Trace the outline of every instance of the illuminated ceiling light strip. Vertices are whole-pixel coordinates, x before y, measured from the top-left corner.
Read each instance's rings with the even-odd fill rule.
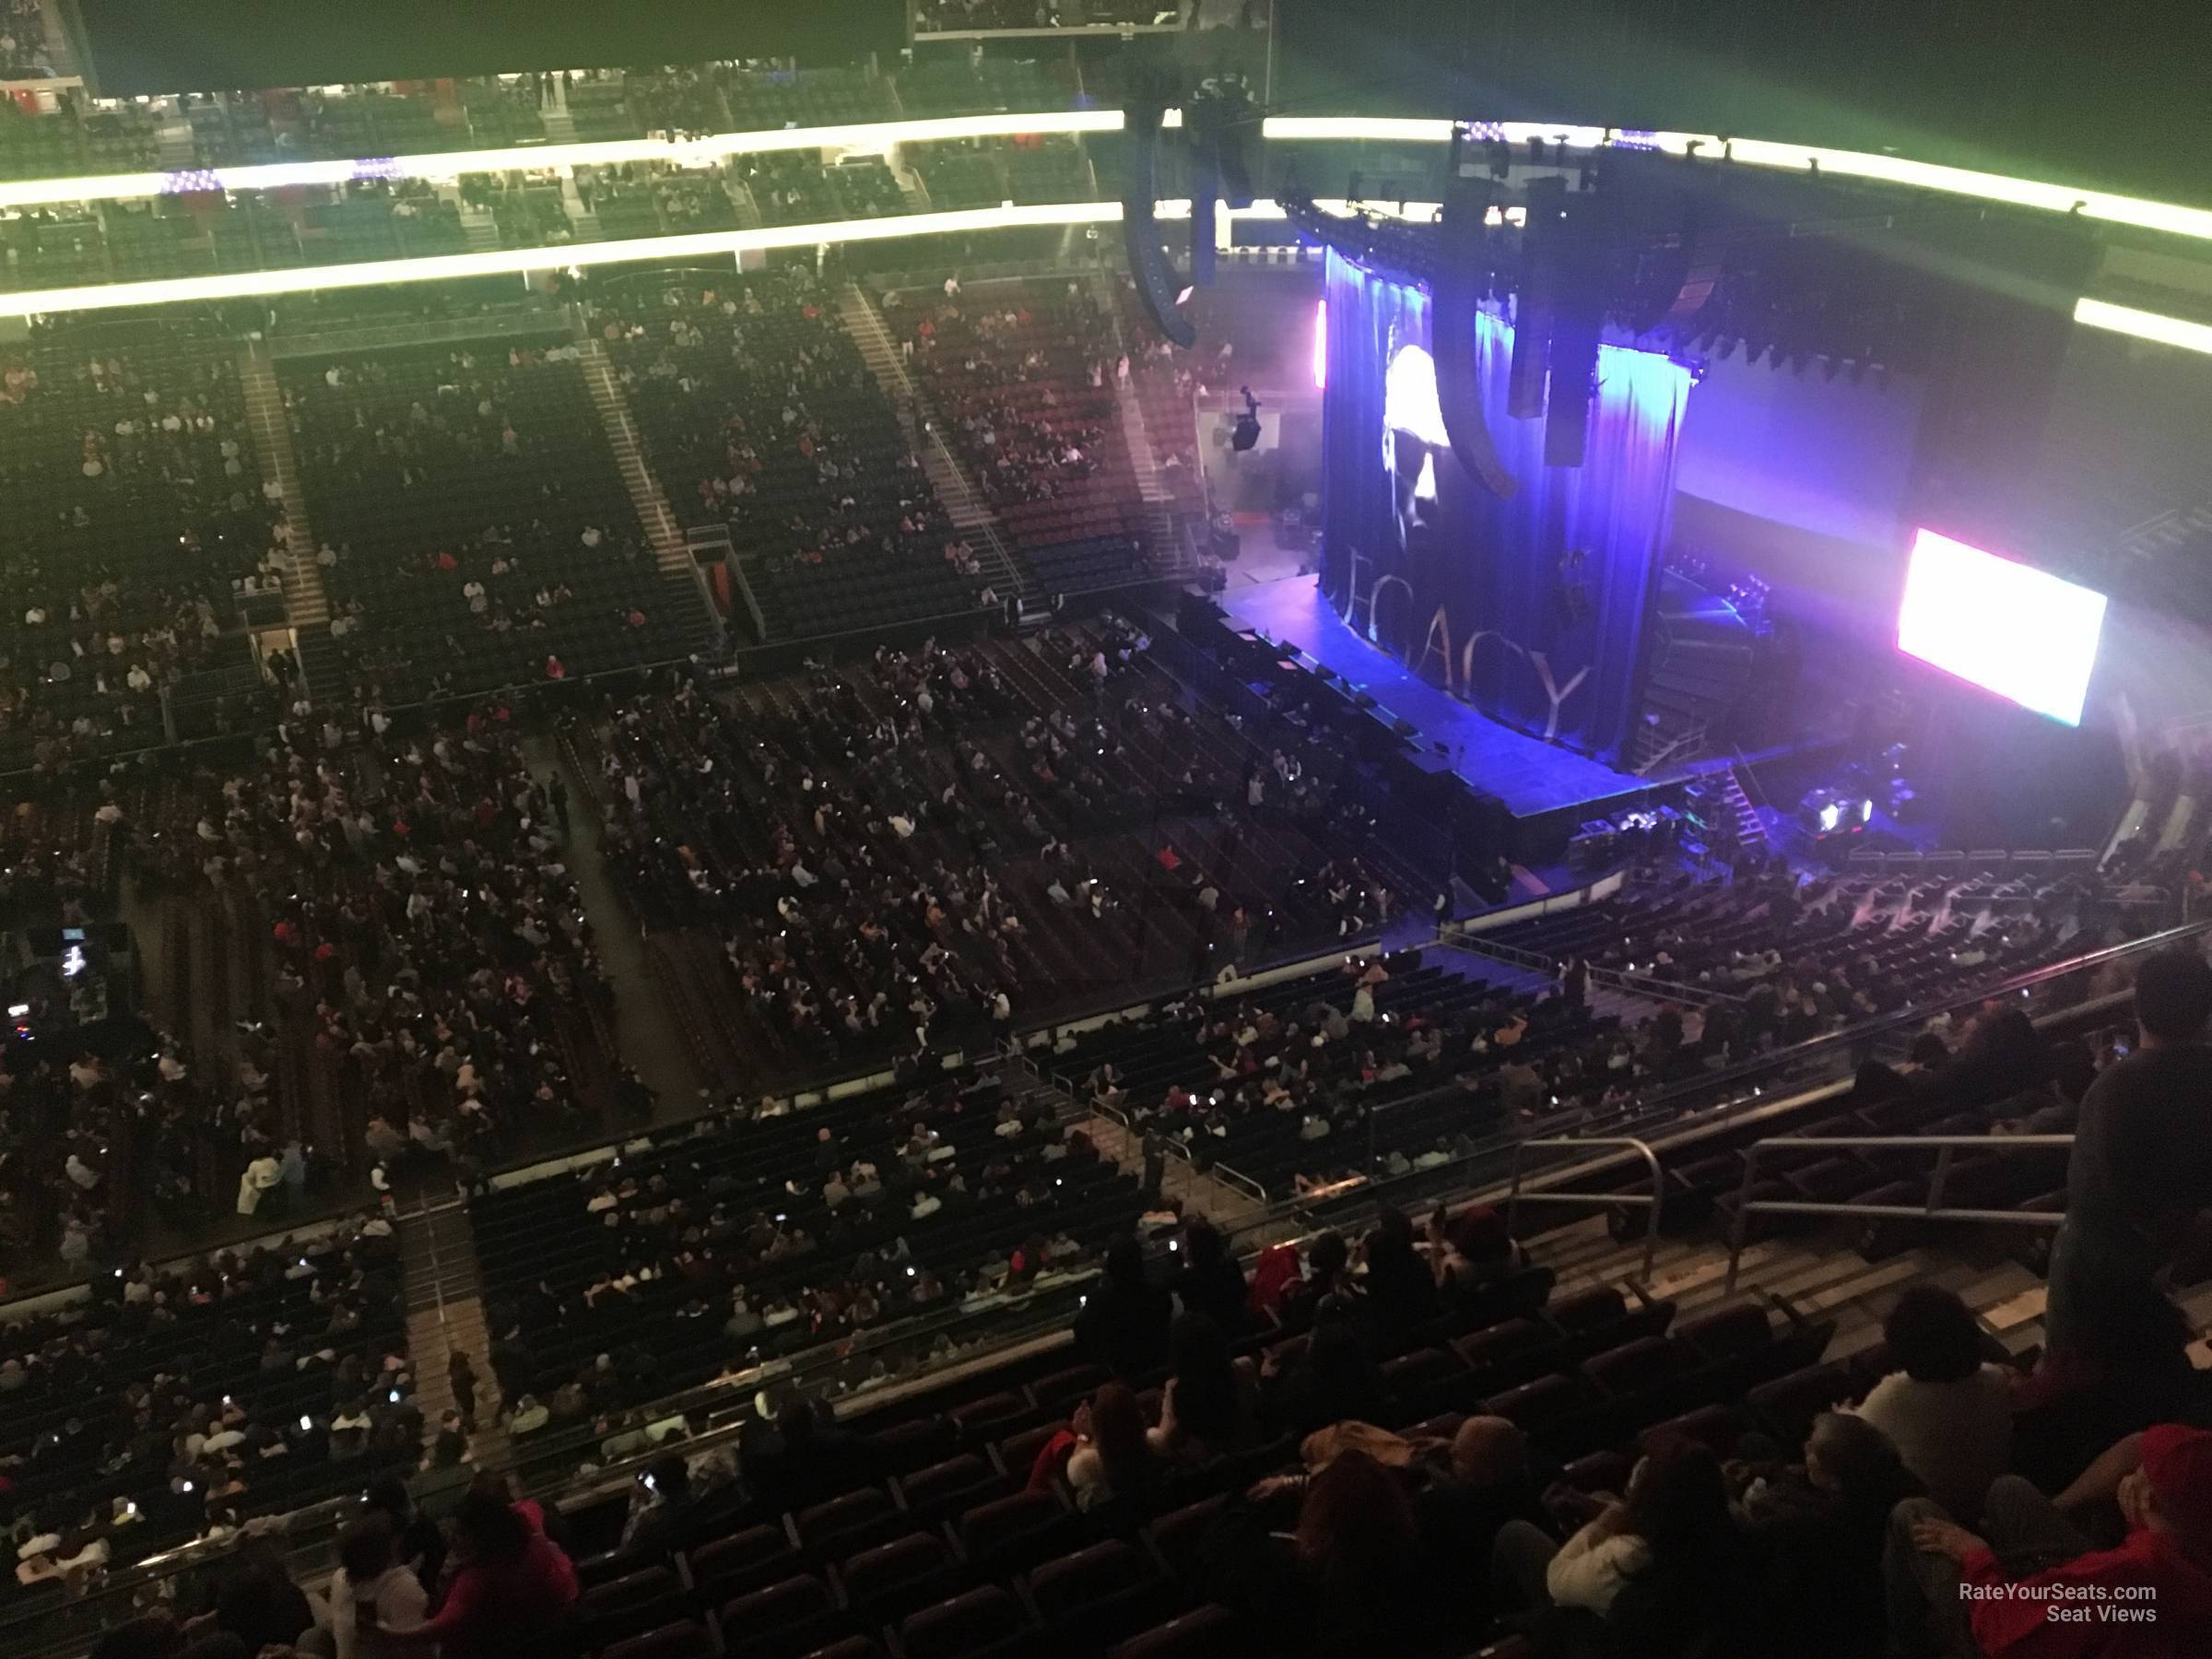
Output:
[[[450,179],[465,173],[644,162],[700,166],[735,155],[811,149],[886,150],[896,145],[1033,134],[1075,135],[1119,133],[1124,119],[1118,109],[999,113],[722,134],[681,140],[641,139],[459,151],[394,158],[288,162],[173,173],[153,172],[0,182],[0,208],[144,198],[192,189],[255,190],[386,178]],[[2091,218],[2198,240],[2212,240],[2212,211],[1872,153],[1680,132],[1652,134],[1654,147],[1680,156],[1695,143],[1702,155],[1719,157],[1725,145],[1737,163],[1792,171],[1831,174],[2062,213],[2078,210]],[[1447,142],[1453,125],[1449,120],[1343,116],[1273,116],[1263,123],[1265,137],[1288,141]],[[1603,143],[1606,128],[1570,124],[1513,122],[1496,128],[1512,144],[1539,139],[1586,150]],[[1166,111],[1164,125],[1181,127],[1182,112]]]
[[[1888,155],[1683,132],[1657,132],[1651,136],[1656,148],[1681,156],[1695,143],[1701,156],[1718,159],[1725,149],[1735,163],[1806,173],[1817,163],[1819,172],[2065,214],[2078,210],[2088,218],[2198,240],[2212,240],[2212,210],[1920,161]],[[1270,117],[1265,123],[1265,136],[1276,139],[1392,142],[1448,142],[1451,122],[1394,118],[1321,117]],[[1501,123],[1501,135],[1511,142],[1566,139],[1571,148],[1590,148],[1603,142],[1606,129],[1560,124]]]
[[[2212,325],[2086,298],[2077,301],[2074,316],[2077,324],[2098,328],[2174,347],[2212,355]]]
[[[1058,227],[1118,222],[1119,202],[1024,205],[796,226],[780,226],[534,249],[507,250],[0,294],[0,317],[23,317],[155,304],[200,302],[318,290],[520,274],[541,270],[979,231],[1015,228]]]
[[[811,149],[886,150],[896,145],[1038,134],[1074,135],[1119,132],[1124,122],[1118,109],[1000,113],[722,134],[678,140],[643,138],[431,153],[394,158],[322,159],[166,172],[143,172],[0,183],[0,208],[141,198],[196,190],[243,191],[336,184],[360,180],[448,179],[469,173],[653,162],[700,167],[735,155]]]

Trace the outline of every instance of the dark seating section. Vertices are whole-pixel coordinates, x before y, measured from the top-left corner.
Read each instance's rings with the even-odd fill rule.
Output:
[[[1260,1634],[1206,1598],[1213,1536],[1225,1512],[1258,1477],[1298,1465],[1296,1441],[1286,1434],[1208,1461],[1173,1465],[1143,1490],[1082,1513],[1060,1482],[1026,1490],[1036,1453],[1104,1374],[1047,1352],[874,1409],[851,1400],[813,1459],[692,1525],[668,1567],[618,1552],[583,1562],[593,1643],[600,1653],[704,1652],[718,1634],[724,1653],[778,1659],[813,1653],[1112,1655],[1257,1653]],[[1663,1435],[1688,1435],[1727,1449],[1754,1430],[1794,1454],[1813,1417],[1854,1385],[1848,1368],[1817,1364],[1834,1327],[1804,1320],[1782,1302],[1742,1301],[1677,1322],[1674,1303],[1630,1298],[1607,1286],[1552,1299],[1550,1270],[1537,1268],[1475,1290],[1385,1356],[1375,1422],[1409,1436],[1448,1440],[1470,1412],[1509,1416],[1529,1433],[1539,1466],[1582,1492],[1619,1488],[1640,1447]],[[1296,1366],[1306,1338],[1263,1315],[1235,1346],[1270,1375]],[[570,1513],[579,1549],[613,1540],[620,1498]],[[1477,1596],[1437,1636],[1439,1652],[1466,1652],[1489,1634]],[[1157,1416],[1160,1394],[1158,1376],[1130,1378],[1147,1414]],[[1271,1406],[1263,1411],[1263,1435],[1284,1431]],[[586,1189],[560,1182],[573,1203]]]
[[[822,68],[794,71],[724,73],[722,91],[735,132],[788,127],[810,127],[889,120],[895,115],[888,80],[860,68]]]
[[[18,1571],[0,1592],[0,1604],[34,1593],[59,1594],[61,1568],[104,1561],[116,1568],[220,1527],[277,1514],[359,1488],[383,1473],[412,1471],[422,1424],[412,1403],[397,1243],[381,1222],[382,1236],[363,1236],[355,1224],[326,1242],[215,1256],[166,1273],[136,1267],[97,1281],[92,1301],[0,1325],[0,1370],[21,1379],[8,1389],[0,1442],[9,1479],[0,1508],[36,1536],[56,1534],[28,1577]]]
[[[433,98],[417,94],[399,94],[371,88],[347,88],[339,91],[309,93],[301,98],[300,124],[302,143],[309,154],[335,158],[403,156],[468,147],[472,140],[462,104],[449,105],[451,119],[445,119]]]
[[[672,1135],[657,1150],[627,1147],[618,1164],[477,1196],[471,1208],[494,1334],[493,1359],[508,1400],[531,1393],[552,1409],[557,1429],[582,1408],[606,1414],[710,1380],[722,1371],[858,1337],[909,1313],[1058,1281],[1133,1228],[1139,1207],[1135,1181],[1100,1158],[1086,1139],[1065,1135],[1046,1104],[965,1073],[924,1088],[892,1087],[792,1114],[729,1119],[704,1135]],[[597,1354],[626,1354],[641,1343],[654,1354],[649,1382],[594,1370]],[[905,1370],[929,1357],[925,1345],[900,1359]],[[832,1171],[847,1188],[823,1195]],[[733,1330],[734,1305],[750,1312]]]
[[[1620,1035],[1619,1021],[1529,990],[1492,984],[1411,954],[1355,962],[1339,972],[1272,985],[1176,1020],[1100,1030],[1054,1058],[1053,1070],[1179,1141],[1201,1164],[1225,1164],[1279,1197],[1357,1177],[1382,1178],[1462,1155],[1485,1136],[1572,1113],[1576,1104],[1526,1080],[1535,1068],[1590,1065],[1600,1075]],[[1370,979],[1373,1020],[1354,1022],[1356,986]],[[1312,1039],[1341,1023],[1344,1032],[1316,1050]]]
[[[932,53],[901,73],[898,85],[900,98],[908,113],[924,116],[944,116],[1068,108],[1069,95],[1039,62],[994,55],[978,58],[938,52]],[[1030,8],[1021,26],[1034,26],[1035,13]]]
[[[1141,512],[1118,406],[1111,325],[1086,283],[1040,279],[982,283],[948,294],[914,289],[889,314],[893,329],[914,343],[913,359],[924,397],[935,406],[947,440],[962,457],[1019,547],[1026,552],[1134,535]]]
[[[2001,875],[1968,870],[1889,876],[1856,871],[1804,880],[1783,865],[1756,879],[1731,882],[1676,873],[1633,886],[1625,896],[1579,911],[1512,924],[1491,935],[1500,942],[1560,961],[1570,958],[1745,999],[1747,1038],[1774,1027],[1783,1041],[1797,1041],[1837,1024],[1897,1010],[1977,981],[1994,982],[2094,947],[2107,928],[2124,924],[2095,872]],[[1793,1005],[1817,980],[1823,986],[1812,1016]]]
[[[1003,147],[976,140],[956,140],[904,146],[902,154],[921,176],[935,210],[945,211],[996,206],[1007,198],[1006,166]]]
[[[644,700],[605,734],[576,724],[570,734],[578,771],[605,781],[610,871],[649,931],[665,987],[707,1077],[749,1090],[763,1080],[888,1061],[913,1047],[918,1026],[946,1047],[989,1040],[1000,991],[1015,1023],[1208,977],[1223,963],[1276,959],[1371,933],[1387,852],[1362,829],[1338,821],[1312,782],[1330,762],[1318,745],[1285,751],[1275,812],[1231,825],[1218,810],[1269,758],[1210,710],[1184,713],[1175,687],[1147,663],[1134,628],[1100,628],[956,652],[888,653],[840,676],[793,677],[734,688],[735,701]],[[1111,664],[1102,704],[1093,665]]]
[[[273,516],[246,420],[233,344],[182,318],[173,324],[95,324],[41,330],[21,345],[0,349],[0,516],[9,528],[0,557],[6,594],[0,628],[0,770],[17,770],[37,759],[116,752],[161,742],[160,688],[226,659],[219,630],[235,625],[234,584],[274,580],[268,539]]]
[[[394,704],[417,701],[441,688],[465,694],[501,686],[541,683],[682,656],[698,646],[702,606],[688,576],[664,576],[646,543],[570,339],[500,340],[465,347],[406,347],[359,358],[285,360],[281,373],[312,516],[338,529],[340,560],[325,573],[334,610],[333,634],[358,693]]]
[[[649,458],[678,518],[688,526],[726,524],[763,611],[769,639],[797,638],[974,610],[981,580],[901,431],[896,415],[839,320],[832,294],[806,271],[788,266],[765,276],[703,282],[695,277],[639,276],[618,300],[600,296],[590,321],[615,358]]]

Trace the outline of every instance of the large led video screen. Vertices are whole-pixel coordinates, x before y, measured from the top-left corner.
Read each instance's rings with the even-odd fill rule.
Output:
[[[1922,528],[1913,542],[1899,622],[1898,643],[1901,651],[2053,720],[2078,726],[2096,661],[2108,597],[2039,570]]]

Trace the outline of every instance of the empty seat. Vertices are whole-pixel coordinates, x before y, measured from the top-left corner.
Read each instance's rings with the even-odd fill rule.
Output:
[[[600,1659],[710,1659],[717,1651],[710,1630],[696,1619],[684,1619],[616,1642],[601,1649]]]
[[[939,1461],[952,1453],[957,1444],[952,1425],[943,1418],[933,1416],[882,1429],[865,1438],[865,1445],[873,1465],[884,1475],[899,1475]]]
[[[765,1659],[765,1655],[804,1653],[809,1647],[848,1632],[851,1624],[838,1610],[829,1585],[818,1576],[804,1573],[730,1601],[720,1609],[719,1620],[726,1653],[734,1659]]]
[[[910,1515],[935,1519],[966,1509],[1004,1492],[1008,1478],[984,1458],[974,1453],[964,1453],[902,1477],[898,1483],[899,1495]],[[1026,1477],[1026,1468],[1017,1477]]]
[[[1227,1494],[1218,1493],[1153,1518],[1148,1530],[1153,1547],[1170,1571],[1186,1579],[1194,1572],[1205,1537],[1228,1504]]]
[[[1532,1434],[1567,1416],[1579,1404],[1580,1393],[1567,1377],[1553,1373],[1491,1397],[1483,1404],[1483,1414],[1504,1418]]]
[[[1679,1364],[1677,1348],[1665,1337],[1646,1336],[1584,1359],[1582,1368],[1583,1374],[1613,1396],[1636,1395],[1664,1384],[1675,1375]]]
[[[1084,1365],[1052,1372],[1030,1384],[1028,1393],[1035,1408],[1056,1413],[1065,1411],[1080,1401],[1087,1399],[1100,1384],[1109,1380],[1110,1374],[1102,1366]]]
[[[952,1586],[958,1570],[947,1545],[935,1535],[916,1532],[848,1558],[838,1571],[852,1610],[871,1623],[889,1621],[945,1594]]]
[[[994,1572],[1024,1567],[1065,1547],[1077,1524],[1056,1494],[1024,1490],[970,1509],[961,1516],[956,1531],[968,1559],[983,1571]]]
[[[1252,1651],[1239,1620],[1229,1609],[1209,1604],[1132,1638],[1110,1650],[1110,1659],[1232,1659]]]
[[[907,1617],[899,1627],[900,1644],[908,1659],[968,1659],[971,1656],[1002,1656],[1029,1644],[1036,1632],[1017,1598],[1002,1586],[992,1583],[924,1608]]]
[[[787,1575],[801,1564],[801,1557],[781,1524],[760,1524],[698,1545],[687,1552],[686,1560],[696,1593],[711,1606]]]
[[[1590,1288],[1550,1303],[1546,1313],[1560,1331],[1574,1334],[1596,1329],[1618,1321],[1626,1314],[1627,1307],[1623,1294],[1616,1287],[1601,1285]]]
[[[1746,1403],[1786,1450],[1793,1451],[1803,1444],[1815,1418],[1851,1395],[1852,1382],[1849,1370],[1840,1362],[1803,1368],[1750,1389]]]
[[[1758,1304],[1746,1302],[1696,1315],[1677,1327],[1673,1335],[1707,1361],[1718,1360],[1764,1348],[1772,1341],[1772,1331],[1766,1309]]]
[[[1732,1406],[1710,1405],[1649,1427],[1638,1438],[1639,1450],[1646,1453],[1670,1441],[1688,1440],[1698,1441],[1724,1457],[1731,1453],[1742,1433],[1740,1416]]]
[[[1079,1632],[1087,1645],[1113,1641],[1149,1627],[1169,1610],[1170,1588],[1131,1543],[1112,1537],[1075,1553],[1041,1563],[1028,1579],[1031,1603],[1050,1629],[1061,1632]]]
[[[1010,1392],[1000,1392],[963,1405],[947,1414],[961,1440],[971,1442],[1002,1436],[1030,1413],[1031,1408],[1020,1396]]]
[[[795,1517],[801,1546],[818,1559],[836,1559],[909,1532],[912,1521],[898,1510],[889,1495],[878,1488],[865,1488],[807,1508]]]
[[[659,1627],[686,1610],[688,1599],[678,1578],[668,1567],[656,1565],[628,1573],[583,1592],[578,1606],[579,1619],[591,1645],[601,1646]]]

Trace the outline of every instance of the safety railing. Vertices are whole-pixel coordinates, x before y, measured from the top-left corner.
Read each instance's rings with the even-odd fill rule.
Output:
[[[1655,1258],[1665,1193],[1665,1177],[1659,1157],[1648,1142],[1634,1136],[1594,1136],[1583,1138],[1525,1139],[1515,1143],[1506,1205],[1506,1228],[1512,1233],[1519,1206],[1524,1203],[1573,1204],[1587,1207],[1626,1207],[1644,1209],[1646,1218],[1642,1277],[1649,1278]],[[1523,1179],[1524,1156],[1531,1151],[1584,1152],[1598,1147],[1629,1149],[1642,1157],[1652,1182],[1649,1194],[1524,1190]]]
[[[1942,1199],[1957,1151],[1962,1147],[2000,1154],[2073,1147],[2073,1135],[2006,1135],[1775,1136],[1759,1140],[1745,1150],[1745,1170],[1731,1226],[1726,1288],[1735,1291],[1752,1214],[1950,1222],[2055,1228],[2065,1220],[2063,1211],[1945,1207]],[[1937,1156],[1924,1205],[1871,1205],[1850,1201],[1752,1199],[1762,1157],[1777,1149],[1817,1151],[1932,1151]]]

